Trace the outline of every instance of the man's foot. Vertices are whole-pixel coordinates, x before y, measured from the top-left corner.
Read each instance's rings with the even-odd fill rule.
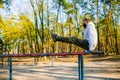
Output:
[[[51,33],[51,35],[53,39],[54,43],[55,42],[57,41],[56,36],[57,38],[57,34],[55,34]]]

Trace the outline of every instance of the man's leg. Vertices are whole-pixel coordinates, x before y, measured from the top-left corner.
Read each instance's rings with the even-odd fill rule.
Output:
[[[56,41],[68,43],[75,44],[80,47],[84,49],[88,50],[89,46],[88,41],[83,39],[81,39],[74,37],[65,37],[59,36],[55,34],[51,34],[53,38],[54,41]]]

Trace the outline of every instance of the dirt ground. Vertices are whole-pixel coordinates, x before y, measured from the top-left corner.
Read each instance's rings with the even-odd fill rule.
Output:
[[[78,80],[78,63],[76,62],[54,62],[54,66],[52,68],[51,63],[50,61],[46,62],[41,62],[36,65],[35,65],[28,60],[29,61],[22,62],[23,63],[19,62],[13,63],[13,80]],[[120,61],[85,61],[84,66],[85,64],[85,73],[84,71],[85,80],[120,80]],[[0,65],[0,80],[9,80],[9,69],[7,65],[5,65],[2,69]]]

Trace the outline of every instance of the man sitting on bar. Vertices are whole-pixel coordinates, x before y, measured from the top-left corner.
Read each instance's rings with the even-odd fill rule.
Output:
[[[87,53],[90,53],[96,48],[97,44],[97,32],[94,24],[90,19],[86,18],[83,19],[83,25],[85,29],[84,38],[85,39],[81,39],[74,37],[65,37],[59,36],[56,34],[51,33],[52,39],[53,37],[54,42],[58,41],[62,42],[75,44],[80,47],[84,49],[85,49],[86,54]]]

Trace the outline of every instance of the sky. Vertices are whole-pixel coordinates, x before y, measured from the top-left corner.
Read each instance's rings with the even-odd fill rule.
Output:
[[[17,17],[19,14],[26,14],[33,17],[32,6],[31,8],[30,0],[12,0],[12,2],[10,6],[10,12],[5,10],[5,9],[0,8],[0,13],[3,17],[4,18],[8,17],[12,15],[13,17],[13,15]],[[52,8],[53,3],[51,6],[51,0],[49,0],[49,8]],[[49,11],[57,13],[56,11],[58,11],[53,9]],[[64,14],[62,14],[65,20],[66,15]],[[82,8],[78,11],[81,11],[80,13],[82,14],[82,10],[83,12]],[[60,16],[59,14],[59,18],[60,20]],[[6,7],[5,4],[4,7]],[[88,7],[90,7],[89,5]],[[45,0],[45,1],[46,1],[47,0]],[[10,13],[10,14],[9,15],[9,13]],[[65,21],[64,20],[64,22],[65,22]]]
[[[32,7],[30,3],[30,0],[12,0],[11,4],[9,8],[10,8],[10,11],[8,11],[5,9],[0,9],[0,14],[4,17],[2,18],[6,18],[12,16],[16,16],[16,18],[19,14],[23,14],[31,16],[33,19],[33,11]],[[51,0],[49,0],[49,8],[50,10],[49,11],[53,13],[53,12],[56,13],[57,13],[57,9],[56,9],[52,7],[53,5],[51,2]],[[65,16],[67,15],[63,14],[64,18],[65,18]],[[5,3],[4,6],[6,9]],[[60,20],[60,16],[59,14],[59,18]],[[44,0],[46,1],[48,0]],[[52,4],[52,5],[51,6],[51,4]],[[64,22],[65,22],[65,21],[64,20]]]
[[[30,13],[32,8],[30,4],[29,0],[13,0],[11,3],[10,7],[10,11],[6,11],[6,9],[1,9],[0,10],[0,14],[4,17],[8,16],[9,12],[11,15],[17,16],[19,16],[17,15],[21,13],[24,14]],[[4,6],[6,8],[5,3]],[[28,10],[28,8],[29,8],[29,9]]]

